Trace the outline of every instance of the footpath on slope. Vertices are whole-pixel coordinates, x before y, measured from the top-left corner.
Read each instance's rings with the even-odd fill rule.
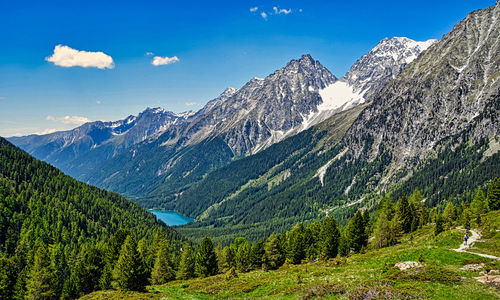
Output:
[[[480,239],[480,234],[475,230],[470,229],[472,230],[468,230],[472,233],[468,240],[467,245],[464,241],[460,246],[460,247],[456,249],[451,249],[454,251],[458,252],[462,252],[480,256],[483,257],[498,260],[500,260],[500,258],[492,255],[477,253],[466,251],[473,243]],[[461,229],[459,230],[463,230],[465,229]]]

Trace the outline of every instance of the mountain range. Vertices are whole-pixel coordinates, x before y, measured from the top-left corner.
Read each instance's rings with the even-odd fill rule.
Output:
[[[297,60],[292,60],[283,68],[262,79],[254,78],[239,89],[227,88],[220,96],[206,104],[200,111],[177,114],[159,108],[147,109],[138,115],[114,122],[91,122],[69,131],[39,136],[14,137],[9,140],[31,154],[60,168],[69,175],[86,182],[118,192],[138,200],[149,207],[154,207],[172,199],[194,183],[199,181],[210,172],[244,156],[254,154],[288,137],[303,131],[337,113],[367,101],[389,81],[393,79],[405,66],[436,41],[416,42],[407,38],[383,39],[376,47],[357,61],[343,78],[338,79],[327,69],[309,55],[305,55]],[[143,199],[154,199],[147,202]]]
[[[239,89],[229,88],[197,112],[177,114],[159,109],[148,109],[138,116],[115,122],[92,122],[70,131],[41,136],[15,137],[11,141],[35,156],[51,163],[80,180],[123,194],[148,208],[167,208],[195,218],[199,221],[182,229],[194,236],[205,228],[218,228],[226,235],[228,228],[237,228],[257,237],[270,230],[333,213],[342,223],[357,207],[374,205],[380,194],[390,193],[396,196],[417,188],[423,189],[431,206],[464,192],[462,184],[472,187],[481,185],[493,176],[500,176],[498,126],[500,61],[498,16],[500,9],[498,5],[472,12],[440,40],[417,42],[407,38],[384,39],[353,65],[346,75],[339,79],[308,54],[290,61],[286,66],[263,79],[254,78]]]

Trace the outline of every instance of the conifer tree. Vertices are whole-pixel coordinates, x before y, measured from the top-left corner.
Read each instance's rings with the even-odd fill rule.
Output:
[[[434,233],[436,236],[444,230],[443,225],[443,216],[442,218],[441,214],[437,213],[436,217],[436,221]]]
[[[339,254],[344,257],[349,255],[350,253],[350,248],[349,241],[347,235],[347,228],[343,230],[342,231],[340,235],[339,248]]]
[[[263,268],[265,270],[272,270],[277,269],[280,265],[281,259],[281,255],[279,247],[279,242],[277,237],[273,232],[269,237],[264,247]]]
[[[158,251],[156,255],[154,266],[151,273],[151,284],[160,285],[168,282],[175,279],[175,273],[172,267],[172,263],[170,259],[170,256],[168,244],[165,240],[158,246]]]
[[[77,267],[74,270],[75,275],[78,277],[79,287],[79,291],[83,293],[89,293],[95,290],[99,287],[99,281],[102,275],[105,264],[102,253],[97,247],[90,245],[85,245],[80,252],[78,259]]]
[[[183,246],[180,263],[179,264],[179,269],[177,275],[177,279],[189,279],[194,277],[195,275],[195,260],[192,247],[191,246],[187,241]]]
[[[320,234],[321,242],[321,256],[325,259],[334,258],[337,256],[340,237],[340,233],[336,221],[332,216],[328,216],[324,219],[322,229]]]
[[[368,237],[367,237],[364,220],[360,210],[358,210],[352,219],[351,219],[347,228],[347,238],[349,242],[349,248],[353,249],[354,252],[359,252],[362,248],[367,246]]]
[[[305,252],[304,245],[305,247],[304,238],[304,227],[301,222],[293,227],[291,231],[288,232],[288,258],[292,264],[300,264],[305,257]]]
[[[448,202],[443,213],[443,216],[448,227],[450,227],[453,223],[456,217],[456,211],[452,201],[448,201]]]
[[[494,178],[491,182],[487,194],[488,206],[490,210],[499,210],[500,208],[500,178]]]
[[[134,238],[132,235],[128,235],[125,240],[121,249],[119,258],[113,271],[113,278],[117,287],[121,290],[143,291],[147,283],[147,275],[144,269],[143,263],[137,250],[137,246]]]
[[[16,282],[17,272],[16,264],[10,258],[1,257],[0,260],[0,299],[12,299],[14,295],[14,289]]]
[[[53,282],[54,292],[57,297],[61,296],[65,279],[69,276],[69,270],[66,262],[62,245],[58,243],[53,246],[50,252],[51,266],[51,270],[53,270]]]
[[[376,247],[380,248],[385,247],[389,245],[391,231],[390,224],[389,220],[388,220],[386,212],[385,211],[381,213],[380,213],[377,220],[375,224],[374,235],[374,243]]]
[[[407,196],[405,194],[399,198],[396,207],[396,212],[395,217],[398,222],[400,222],[402,231],[406,233],[410,232],[411,230],[411,226],[413,217],[411,209],[408,200]]]
[[[487,212],[487,205],[485,197],[483,192],[479,187],[476,191],[475,196],[473,200],[470,205],[470,207],[475,216],[479,214],[479,215],[483,214]]]
[[[250,257],[251,251],[251,247],[247,240],[244,243],[239,246],[238,251],[236,254],[235,258],[237,270],[241,272],[245,272],[249,271],[251,264]]]
[[[260,269],[262,266],[263,259],[265,251],[264,249],[265,241],[263,240],[259,240],[259,241],[255,243],[252,245],[250,258],[251,266],[254,269]]]
[[[213,242],[211,240],[208,236],[205,236],[202,241],[198,250],[196,254],[195,263],[195,269],[197,274],[202,277],[206,277],[211,276],[217,274],[218,270],[217,259],[214,250]]]
[[[27,283],[27,299],[51,299],[56,297],[52,284],[53,281],[52,272],[50,268],[50,259],[46,249],[45,245],[39,245],[35,253],[33,266],[30,271]]]
[[[428,210],[425,206],[423,202],[424,198],[418,189],[415,189],[409,199],[409,203],[412,205],[413,217],[413,227],[417,228],[427,223],[428,215]]]
[[[235,255],[231,247],[227,246],[222,249],[219,259],[218,257],[219,267],[219,269],[223,272],[224,272],[230,269],[235,266]]]
[[[370,221],[370,217],[369,213],[367,209],[365,209],[362,214],[364,226],[365,230],[368,236],[371,231],[369,227]]]
[[[151,271],[155,262],[155,258],[157,253],[152,253],[149,251],[153,249],[153,247],[148,247],[148,243],[146,239],[147,238],[143,238],[138,242],[137,249],[140,257],[144,264],[144,268],[147,274],[151,273]],[[158,252],[159,248],[156,248],[156,252]]]

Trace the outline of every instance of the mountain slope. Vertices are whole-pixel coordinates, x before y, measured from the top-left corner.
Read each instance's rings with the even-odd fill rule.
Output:
[[[229,88],[219,97],[211,101],[188,121],[177,126],[172,126],[156,140],[149,140],[132,148],[100,166],[97,171],[81,179],[124,194],[134,198],[147,207],[156,207],[175,199],[178,195],[211,171],[223,166],[236,158],[258,152],[287,137],[296,134],[345,109],[348,101],[350,108],[364,101],[355,103],[341,94],[334,101],[343,103],[333,107],[328,92],[329,87],[336,85],[337,79],[325,68],[309,55],[304,55],[300,59],[291,61],[283,68],[263,79],[254,78],[238,90]],[[360,59],[345,78],[352,78],[355,72],[360,79],[359,83],[351,79],[353,83],[364,87],[363,94],[378,89],[402,69],[411,60],[433,42],[418,43],[408,39],[395,38],[382,41],[369,53]],[[370,75],[374,82],[367,79]]]
[[[170,126],[184,122],[190,117],[191,113],[176,114],[159,108],[148,108],[137,116],[130,116],[123,120],[108,122],[99,121],[87,123],[72,130],[43,135],[33,135],[7,138],[8,140],[37,158],[45,161],[61,169],[66,173],[77,178],[81,178],[101,163],[120,153],[133,145],[164,131]]]
[[[170,205],[182,212],[197,217],[201,222],[187,226],[182,230],[193,235],[200,234],[205,226],[216,226],[218,234],[228,234],[232,228],[238,228],[255,237],[267,230],[264,223],[271,227],[317,217],[327,212],[335,215],[341,221],[359,206],[370,205],[370,200],[382,192],[409,193],[416,188],[424,189],[431,204],[464,193],[464,186],[475,187],[500,174],[499,134],[500,86],[500,60],[498,15],[500,10],[497,6],[471,13],[450,32],[411,63],[392,81],[374,96],[373,101],[364,107],[343,112],[355,116],[355,121],[346,124],[349,128],[342,131],[335,125],[328,125],[339,116],[334,116],[318,126],[326,128],[327,134],[338,133],[342,136],[329,149],[319,150],[305,147],[296,149],[300,155],[287,157],[282,163],[268,166],[263,170],[253,167],[245,170],[247,180],[238,186],[225,188],[214,186],[207,192],[209,182],[226,180],[240,168],[236,162],[229,165],[222,172],[210,174],[199,184],[184,193]],[[313,126],[309,132],[314,136],[309,139],[320,145],[325,133]],[[259,160],[272,160],[275,155],[271,147],[259,154],[270,156]],[[256,156],[248,158],[246,165],[253,166],[259,161]],[[293,137],[273,146],[277,149],[293,140]]]
[[[126,235],[132,234],[138,239],[144,238],[146,242],[151,242],[155,232],[162,233],[172,242],[173,250],[179,247],[181,237],[172,229],[157,221],[155,216],[134,203],[117,194],[108,192],[79,182],[46,163],[37,160],[0,137],[0,242],[2,281],[0,292],[3,299],[15,299],[39,297],[44,292],[51,298],[76,298],[83,293],[88,293],[100,286],[106,286],[111,275],[112,267]],[[107,278],[94,274],[110,274]]]

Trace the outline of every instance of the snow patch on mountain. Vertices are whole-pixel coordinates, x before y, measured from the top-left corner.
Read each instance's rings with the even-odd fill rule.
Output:
[[[323,101],[317,108],[319,112],[337,109],[343,107],[343,111],[348,107],[355,106],[364,103],[363,92],[361,93],[355,92],[352,86],[350,86],[346,81],[340,80],[318,91]]]

